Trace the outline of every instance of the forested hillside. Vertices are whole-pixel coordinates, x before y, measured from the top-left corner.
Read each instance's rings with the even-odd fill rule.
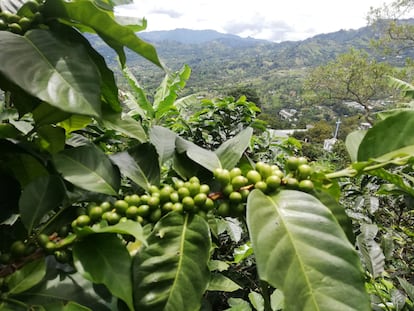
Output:
[[[366,51],[377,60],[388,62],[397,66],[403,65],[407,54],[384,56],[374,49],[370,43],[373,39],[377,38],[376,30],[372,25],[354,30],[342,30],[331,33],[318,35],[302,41],[290,41],[277,43],[225,34],[210,30],[198,30],[178,29],[171,31],[142,32],[137,34],[144,40],[154,44],[164,64],[173,71],[179,70],[184,64],[188,64],[192,71],[191,77],[186,86],[183,95],[197,93],[208,94],[214,96],[220,95],[235,87],[250,88],[257,92],[263,109],[269,114],[275,115],[281,109],[300,108],[302,85],[303,80],[309,69],[322,65],[334,59],[339,55],[347,52],[352,48]],[[151,94],[160,83],[164,75],[163,71],[136,54],[127,53],[128,65],[143,87]],[[95,37],[90,37],[92,42],[106,58],[110,66],[114,68],[118,66],[114,52],[107,48],[103,42],[99,42]],[[409,53],[409,50],[402,50],[401,53]],[[121,74],[117,72],[118,76],[122,82]],[[331,112],[320,112],[326,114]]]

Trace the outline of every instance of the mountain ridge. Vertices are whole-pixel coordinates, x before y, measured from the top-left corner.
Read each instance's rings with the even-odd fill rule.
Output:
[[[224,40],[237,40],[254,43],[259,42],[272,42],[270,41],[252,38],[251,37],[245,38],[232,34],[223,33],[215,30],[209,29],[196,30],[184,28],[177,28],[172,30],[163,30],[142,32],[138,34],[141,38],[150,42],[171,41],[175,41],[179,43],[188,44],[198,44],[221,39]]]
[[[281,101],[286,102],[287,94],[300,92],[301,84],[307,72],[311,68],[325,64],[353,48],[363,50],[373,57],[380,61],[387,61],[394,65],[402,66],[406,57],[413,57],[408,49],[400,57],[380,55],[371,45],[371,40],[379,37],[376,28],[371,26],[366,26],[358,29],[344,30],[318,35],[299,41],[292,41],[274,42],[225,34],[210,30],[191,30],[185,29],[151,32],[139,32],[136,36],[154,45],[161,60],[170,71],[177,71],[185,64],[189,65],[193,72],[182,95],[200,93],[219,94],[230,88],[237,86],[246,86],[256,89],[261,95],[263,101],[275,103]],[[143,86],[149,93],[153,93],[162,80],[165,74],[163,70],[136,54],[127,50],[127,64]],[[117,58],[114,51],[95,37],[89,39],[105,57],[110,66],[119,74]]]

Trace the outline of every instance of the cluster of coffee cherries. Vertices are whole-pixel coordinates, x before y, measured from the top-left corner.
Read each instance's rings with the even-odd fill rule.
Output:
[[[244,215],[246,206],[247,198],[251,190],[258,189],[264,193],[270,195],[275,193],[282,188],[289,189],[300,190],[306,192],[311,192],[314,188],[313,182],[310,180],[313,170],[306,158],[292,156],[287,159],[285,165],[285,173],[278,165],[272,165],[262,162],[257,162],[253,168],[244,173],[237,167],[230,170],[218,168],[214,171],[214,176],[221,186],[221,190],[217,194],[218,203],[217,214],[221,216],[236,216]]]
[[[21,12],[21,16],[7,11],[0,11],[0,30],[5,30],[10,31],[17,34],[23,34],[29,29],[36,25],[43,23],[43,17],[41,12],[43,4],[42,5],[41,0],[37,1],[33,0],[30,0],[25,2],[22,8],[19,12]]]
[[[57,232],[48,235],[41,233],[34,238],[25,241],[19,240],[13,242],[9,250],[0,254],[0,264],[6,265],[11,262],[22,260],[39,251],[54,255],[58,261],[67,262],[71,257],[70,251],[71,237],[76,238],[76,230],[103,222],[109,225],[114,225],[129,219],[142,224],[155,223],[164,215],[173,211],[185,214],[197,214],[205,218],[216,215],[223,217],[242,217],[245,213],[247,199],[252,189],[258,189],[264,193],[270,195],[277,193],[280,189],[292,189],[310,192],[315,188],[312,179],[313,169],[305,157],[288,157],[283,170],[276,165],[272,165],[262,162],[258,162],[249,170],[243,172],[240,168],[236,167],[230,170],[218,168],[213,172],[214,179],[211,186],[202,182],[195,176],[186,181],[176,178],[169,184],[164,184],[158,187],[153,185],[143,194],[129,194],[119,198],[97,203],[92,202],[85,206],[78,207],[76,218],[68,226],[61,226]]]
[[[70,230],[69,226],[61,226],[58,231],[48,235],[43,233],[37,234],[39,235],[34,234],[30,237],[24,240],[22,239],[18,239],[13,242],[8,249],[2,251],[0,255],[0,266],[10,264],[10,263],[30,261],[43,253],[51,254],[55,255],[56,259],[61,262],[67,262],[70,257],[69,250],[63,247],[59,247],[59,242],[65,238],[70,234]]]
[[[80,227],[89,226],[105,220],[110,226],[129,219],[133,220],[143,224],[157,222],[162,216],[171,211],[182,213],[198,214],[203,216],[214,208],[214,201],[209,197],[210,189],[209,185],[200,183],[200,181],[197,177],[193,177],[186,181],[175,179],[172,185],[166,184],[159,187],[155,186],[150,186],[149,191],[142,195],[136,194],[127,195],[122,198],[112,202],[106,201],[99,204],[92,203],[84,210],[80,212],[79,216],[72,222],[72,227]]]

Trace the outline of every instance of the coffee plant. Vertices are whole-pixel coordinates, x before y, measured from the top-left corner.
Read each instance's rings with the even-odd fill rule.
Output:
[[[414,116],[411,110],[397,111],[387,115],[370,130],[351,134],[346,143],[353,161],[350,166],[340,171],[332,172],[301,156],[283,157],[276,164],[256,160],[251,156],[252,126],[243,127],[212,148],[204,148],[166,127],[170,111],[179,111],[178,94],[188,78],[188,66],[175,76],[168,73],[152,104],[139,88],[135,89],[138,95],[131,101],[120,93],[113,73],[102,56],[89,43],[86,33],[97,36],[118,54],[121,69],[126,70],[125,47],[163,68],[154,48],[139,38],[135,32],[145,29],[145,23],[131,26],[113,15],[113,6],[128,1],[92,0],[1,0],[0,87],[3,93],[0,115],[0,235],[0,310],[219,310],[227,308],[231,310],[371,310],[370,294],[390,285],[373,275],[368,278],[362,267],[373,267],[372,247],[366,241],[373,236],[368,229],[356,238],[351,221],[340,202],[342,177],[375,176],[390,184],[388,190],[414,196],[411,174],[394,172],[389,168],[404,167],[410,170],[414,161],[411,137]],[[400,299],[389,302],[381,295],[385,310],[401,310],[412,307],[413,285],[401,278]],[[228,243],[226,253],[220,243],[224,233],[234,237],[241,245]],[[242,276],[251,278],[251,287],[240,296]],[[218,291],[228,298],[225,306],[215,304]],[[361,261],[360,253],[372,261]],[[383,308],[374,300],[372,306]]]

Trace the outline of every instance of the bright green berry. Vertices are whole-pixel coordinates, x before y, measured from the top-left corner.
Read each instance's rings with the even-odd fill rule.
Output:
[[[262,180],[262,176],[261,175],[258,171],[254,170],[251,170],[247,172],[246,177],[248,179],[248,183],[251,184],[255,184],[257,182]]]
[[[219,204],[219,208],[218,206],[217,212],[219,216],[226,217],[230,215],[230,204],[228,202],[224,201]]]
[[[242,175],[242,172],[240,168],[236,167],[230,170],[230,179],[232,179],[238,176]]]
[[[162,216],[162,212],[161,209],[156,209],[153,211],[152,212],[149,217],[150,221],[154,223],[158,221],[161,217]]]
[[[188,196],[182,199],[183,209],[184,211],[188,212],[193,210],[195,205],[194,199],[192,197]]]
[[[129,204],[127,205],[133,205],[138,206],[140,204],[141,200],[139,195],[137,194],[132,194],[128,196],[125,196],[124,200]]]
[[[275,175],[272,175],[266,178],[266,183],[269,190],[273,191],[280,187],[281,182],[281,178],[279,176]]]
[[[142,205],[141,204],[138,208],[137,214],[140,216],[145,217],[149,215],[150,213],[150,206],[146,204]]]
[[[78,227],[83,227],[88,226],[91,222],[91,218],[87,215],[81,215],[76,218],[76,222]]]
[[[239,203],[241,202],[243,198],[241,193],[236,191],[231,193],[230,192],[229,199],[231,203]]]
[[[160,198],[156,196],[152,196],[148,199],[147,203],[150,207],[151,209],[155,209],[159,207],[160,203]]]
[[[286,165],[289,171],[295,171],[299,165],[299,161],[297,157],[293,156],[290,156],[286,161]]]
[[[255,189],[258,189],[265,193],[267,191],[268,187],[266,182],[262,181],[257,181],[259,182],[255,183]]]
[[[302,164],[298,166],[297,170],[298,178],[302,180],[302,179],[306,179],[310,177],[310,175],[313,173],[313,169],[307,164]]]
[[[237,176],[235,176],[231,181],[231,183],[234,189],[237,190],[246,185],[247,185],[248,181],[246,177],[239,175]]]
[[[210,190],[210,186],[207,184],[201,184],[200,187],[200,192],[202,193],[209,194]]]
[[[124,200],[117,200],[116,202],[115,200],[114,206],[117,212],[123,215],[124,215],[126,211],[129,206],[129,204]]]
[[[307,179],[305,179],[300,181],[298,186],[300,190],[307,192],[311,192],[314,188],[314,185],[312,181]]]
[[[131,205],[131,207],[130,205],[126,211],[125,215],[129,218],[132,219],[136,218],[137,215],[138,217],[138,212],[139,208],[137,206],[133,205]]]
[[[10,248],[10,252],[13,257],[20,257],[24,255],[26,250],[26,246],[24,242],[20,240],[18,240],[13,242]]]
[[[197,194],[194,198],[194,203],[198,206],[204,206],[204,204],[205,204],[208,197],[206,197],[208,196],[204,193],[201,192]]]
[[[89,216],[92,221],[96,221],[102,218],[103,211],[102,207],[98,206],[94,206],[96,207],[92,207],[89,211]]]
[[[219,168],[215,169],[213,173],[215,178],[221,185],[225,185],[229,183],[230,181],[230,172],[226,169]]]

